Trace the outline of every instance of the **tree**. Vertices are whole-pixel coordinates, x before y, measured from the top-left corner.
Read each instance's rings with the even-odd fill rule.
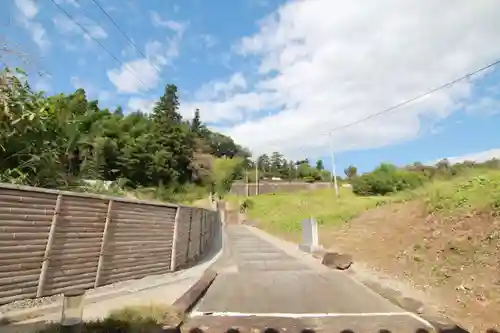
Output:
[[[270,169],[270,159],[268,155],[266,154],[262,154],[264,155],[260,155],[257,160],[258,160],[258,167],[259,171],[264,172],[268,172]]]
[[[278,177],[281,176],[282,171],[283,167],[286,162],[286,161],[281,153],[277,152],[273,152],[270,158],[270,176],[274,177]]]
[[[178,113],[179,103],[177,95],[177,87],[172,84],[168,84],[165,88],[164,94],[160,98],[160,99],[155,105],[152,112],[153,119],[158,123],[167,124],[180,124],[182,118],[180,114]]]
[[[345,169],[344,168],[344,172],[348,179],[351,180],[357,176],[357,167],[353,165],[351,165]]]
[[[197,135],[197,136],[201,136],[202,135],[201,130],[202,132],[202,125],[200,117],[200,110],[198,109],[196,109],[194,115],[194,117],[191,123],[191,131]]]
[[[182,118],[178,111],[179,104],[177,94],[177,86],[170,84],[165,87],[165,93],[155,105],[152,115],[155,126],[155,132],[156,143],[152,146],[156,147],[152,158],[149,162],[152,167],[152,177],[157,179],[159,184],[174,182],[182,184],[187,182],[192,179],[192,167],[191,162],[194,149],[194,143],[189,129],[186,124],[182,122]]]
[[[440,160],[436,165],[436,168],[441,171],[445,171],[449,169],[450,168],[450,164],[449,160],[445,158],[445,159]]]
[[[320,159],[316,161],[316,168],[319,172],[320,171],[324,170],[324,165],[322,160]]]
[[[84,89],[78,89],[72,94],[57,94],[49,96],[33,91],[29,85],[26,75],[21,70],[17,73],[5,69],[0,75],[0,181],[56,188],[79,188],[84,179],[116,181],[133,188],[142,187],[157,187],[169,195],[161,199],[170,199],[172,193],[181,193],[194,184],[208,188],[214,181],[214,159],[219,155],[232,157],[241,156],[246,162],[249,151],[238,145],[229,137],[207,129],[201,120],[198,111],[194,123],[183,120],[178,111],[179,105],[176,85],[167,85],[163,94],[157,102],[151,115],[138,112],[124,114],[120,106],[112,111],[100,107],[98,101],[88,101]],[[231,173],[241,178],[241,172]]]

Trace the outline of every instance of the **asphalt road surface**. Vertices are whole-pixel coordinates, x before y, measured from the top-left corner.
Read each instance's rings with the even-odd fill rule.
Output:
[[[279,331],[300,332],[304,329],[309,329],[313,332],[414,332],[433,331],[432,326],[423,319],[396,306],[342,272],[329,269],[299,251],[297,247],[284,246],[283,243],[253,228],[240,225],[226,226],[224,251],[218,265],[219,275],[205,295],[193,310],[190,319],[182,330],[187,332],[194,327],[204,327],[203,332],[223,332],[230,327],[239,327],[241,332],[251,332],[250,328],[273,328]]]

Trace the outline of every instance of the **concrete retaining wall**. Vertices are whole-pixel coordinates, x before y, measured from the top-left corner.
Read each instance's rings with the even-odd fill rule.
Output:
[[[281,192],[292,192],[325,188],[332,186],[329,182],[318,182],[314,183],[296,182],[260,182],[258,188],[258,193],[261,194]],[[246,196],[246,184],[238,182],[232,185],[230,193],[234,195],[242,196]],[[251,196],[256,195],[257,185],[253,183],[248,185],[248,195]]]

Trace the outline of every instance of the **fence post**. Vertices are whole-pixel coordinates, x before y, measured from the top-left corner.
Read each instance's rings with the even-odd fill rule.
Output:
[[[176,212],[174,220],[174,224],[172,242],[171,262],[170,267],[171,265],[171,271],[175,271],[176,267],[176,255],[177,239],[178,227],[180,211],[182,208],[178,205]]]
[[[191,237],[193,212],[193,208],[189,208],[189,224],[187,241],[186,254],[185,260],[185,264],[187,264],[189,261],[189,251],[191,243]]]
[[[54,241],[58,218],[60,213],[61,205],[63,196],[62,194],[58,194],[55,205],[54,213],[52,218],[51,225],[48,237],[43,260],[42,266],[39,278],[36,297],[42,297],[47,273],[50,261],[50,256],[52,248]]]
[[[94,288],[96,288],[100,285],[101,275],[102,268],[104,260],[104,254],[106,247],[108,238],[108,234],[109,226],[111,220],[113,205],[114,200],[109,200],[108,205],[104,228],[103,233],[100,252],[94,285]]]
[[[199,251],[201,257],[202,255],[203,247],[204,229],[204,210],[200,210],[200,223],[199,242]]]

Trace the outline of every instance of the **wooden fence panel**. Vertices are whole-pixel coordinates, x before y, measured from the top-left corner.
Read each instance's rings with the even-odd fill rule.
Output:
[[[176,267],[182,267],[187,264],[188,260],[189,252],[190,235],[192,218],[192,208],[188,207],[180,207],[178,216],[177,221],[177,236],[176,241],[177,241],[175,254],[176,258]]]
[[[51,190],[0,183],[0,305],[23,299],[54,295],[77,289],[88,289],[107,284],[140,278],[150,275],[166,273],[192,263],[210,249],[214,236],[220,229],[220,220],[217,212],[197,208],[98,195]]]
[[[24,191],[13,189],[1,189],[0,194],[0,304],[22,299],[35,297],[49,232],[57,198],[57,194],[50,194]]]
[[[88,289],[93,287],[96,275],[99,256],[107,210],[108,200],[63,195],[61,207],[55,230],[55,239],[49,254],[49,267],[41,296],[58,294],[64,291],[69,287],[81,289]]]
[[[108,228],[109,236],[108,246],[103,251],[104,258],[102,272],[102,284],[107,284],[129,279],[135,279],[155,274],[162,274],[170,271],[171,256],[175,215],[178,208],[172,207],[158,207],[132,203],[118,202],[114,205]]]
[[[189,251],[188,262],[191,262],[200,256],[200,242],[201,220],[201,215],[202,217],[201,210],[203,209],[197,208],[192,208],[192,219],[189,244]]]

